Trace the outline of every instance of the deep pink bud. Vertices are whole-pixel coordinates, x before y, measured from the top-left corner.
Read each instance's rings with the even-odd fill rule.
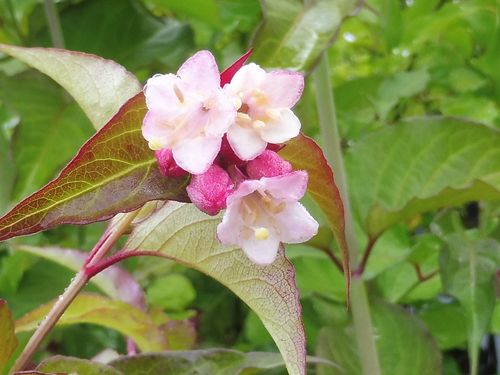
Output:
[[[249,177],[257,180],[263,177],[273,177],[282,175],[288,173],[292,172],[292,165],[287,161],[281,158],[276,152],[270,150],[266,150],[256,158],[248,162],[246,170]]]
[[[228,173],[219,166],[214,164],[205,173],[198,175],[193,175],[190,183],[187,188],[188,195],[192,203],[202,211],[210,215],[215,215],[226,207],[226,199],[233,189],[234,185]]]
[[[159,168],[162,174],[167,177],[180,177],[184,176],[188,174],[188,172],[179,167],[176,163],[173,157],[172,150],[165,148],[154,152],[158,162]]]

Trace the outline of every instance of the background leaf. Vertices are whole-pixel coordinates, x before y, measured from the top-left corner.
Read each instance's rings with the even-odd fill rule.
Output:
[[[285,361],[289,374],[305,374],[305,340],[302,322],[300,315],[301,310],[295,283],[293,267],[281,252],[273,264],[266,266],[257,266],[248,259],[240,249],[222,246],[215,237],[216,227],[220,220],[219,216],[211,217],[201,212],[192,205],[169,202],[163,208],[135,227],[125,247],[131,251],[136,250],[158,251],[159,255],[165,256],[204,273],[214,278],[230,289],[256,312],[275,341]]]
[[[302,71],[309,71],[319,56],[332,42],[336,32],[343,18],[356,6],[357,2],[350,0],[335,1],[323,0],[316,0],[305,2],[297,0],[267,0],[263,2],[265,19],[256,34],[253,43],[254,48],[253,59],[258,63],[268,68],[284,68]]]
[[[5,300],[0,299],[0,341],[1,345],[0,356],[0,373],[2,373],[4,368],[9,360],[12,354],[16,348],[18,343],[14,332],[14,322],[11,313]]]
[[[0,76],[0,99],[20,115],[21,122],[15,130],[13,148],[15,161],[19,175],[14,186],[14,200],[18,200],[44,185],[49,180],[53,178],[59,168],[67,162],[79,147],[92,133],[90,124],[76,104],[68,100],[60,89],[46,78],[34,72],[30,72],[10,77]]]
[[[146,111],[143,94],[138,94],[124,105],[111,121],[96,134],[82,147],[77,155],[55,180],[20,203],[0,219],[0,240],[37,232],[63,223],[82,224],[108,219],[118,213],[132,210],[151,200],[162,199],[186,200],[184,189],[186,178],[175,179],[162,177],[157,167],[154,153],[148,147],[141,133],[142,120]]]
[[[441,374],[441,356],[436,343],[420,321],[400,307],[380,301],[371,303],[371,308],[377,339],[377,346],[382,374],[394,374],[417,375],[425,374],[432,375]],[[352,327],[347,325],[341,325],[333,327],[326,327],[321,331],[318,341],[318,355],[332,360],[339,364],[341,370],[319,366],[318,375],[348,374],[353,375],[362,374],[357,348]]]
[[[45,373],[75,373],[79,375],[123,375],[123,373],[107,365],[79,358],[59,356],[55,356],[44,360],[37,368],[37,371],[42,371]]]
[[[371,236],[376,236],[395,223],[422,212],[449,205],[457,205],[468,201],[480,199],[498,199],[500,195],[500,150],[497,146],[500,141],[500,133],[481,125],[450,119],[427,119],[402,123],[393,127],[380,129],[365,136],[350,149],[346,156],[355,213]]]
[[[146,351],[159,351],[166,348],[165,338],[162,333],[153,322],[149,315],[133,306],[121,301],[113,300],[99,295],[86,293],[80,293],[59,320],[56,325],[61,326],[82,323],[90,323],[99,325],[114,329],[127,336],[133,339],[141,350]],[[16,321],[16,332],[24,332],[34,330],[50,310],[54,302],[50,302],[26,314]]]
[[[69,92],[82,108],[96,129],[102,127],[118,110],[127,100],[141,90],[141,86],[135,77],[121,66],[113,61],[104,59],[94,55],[50,48],[26,48],[4,45],[0,45],[0,51],[10,55],[22,61],[52,78]],[[29,102],[30,100],[23,91],[20,97]],[[9,90],[10,95],[15,90]]]
[[[442,278],[444,290],[458,299],[464,309],[467,323],[468,343],[470,362],[470,373],[476,373],[479,362],[478,352],[483,337],[488,329],[495,305],[495,290],[493,282],[495,273],[500,265],[500,245],[494,240],[484,240],[474,241],[460,234],[456,234],[447,238],[448,245],[443,251],[441,259]]]

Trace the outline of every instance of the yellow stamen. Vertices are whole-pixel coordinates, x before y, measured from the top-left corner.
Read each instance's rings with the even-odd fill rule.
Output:
[[[154,151],[155,151],[159,150],[163,148],[163,143],[162,143],[160,138],[152,138],[148,143],[149,148]]]
[[[267,240],[269,237],[270,233],[268,229],[264,227],[261,227],[254,229],[254,234],[256,239],[259,240]]]
[[[259,120],[256,120],[252,122],[252,126],[253,128],[259,130],[257,129],[261,129],[265,127],[265,123],[263,121]]]
[[[174,83],[173,88],[174,92],[180,103],[183,103],[184,101],[184,96],[180,88],[175,84]]]
[[[233,104],[236,110],[239,110],[240,109],[242,105],[242,101],[240,97],[238,96],[237,96],[233,98]]]

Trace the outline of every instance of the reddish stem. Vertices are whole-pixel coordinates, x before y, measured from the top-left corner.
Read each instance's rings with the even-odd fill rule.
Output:
[[[352,272],[352,276],[355,277],[359,277],[362,275],[365,270],[368,260],[377,241],[379,237],[380,236],[377,236],[370,239],[369,240],[366,247],[362,258],[357,268]]]
[[[435,276],[438,272],[438,270],[436,270],[432,272],[427,275],[424,275],[421,269],[419,264],[414,262],[411,262],[417,274],[418,279],[420,282],[424,282],[430,279]]]
[[[155,251],[138,251],[122,250],[112,255],[107,258],[100,260],[94,264],[88,265],[83,269],[85,273],[89,279],[105,269],[111,266],[120,261],[131,257],[142,256],[156,256],[161,257],[162,255]]]

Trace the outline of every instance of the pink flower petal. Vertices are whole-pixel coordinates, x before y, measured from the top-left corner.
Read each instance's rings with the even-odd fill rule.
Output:
[[[178,104],[179,100],[175,94],[174,89],[174,84],[179,81],[178,77],[173,74],[162,75],[158,74],[148,79],[144,89],[146,100],[146,104],[149,111],[153,112],[158,116],[172,117],[177,115],[179,109],[174,103]]]
[[[230,84],[227,85],[223,88],[227,88],[231,92],[240,92],[253,89],[259,87],[260,85],[265,79],[267,72],[258,65],[254,63],[250,63],[242,67],[233,77]]]
[[[241,247],[250,260],[257,264],[263,265],[270,264],[275,260],[279,248],[280,240],[276,233],[272,229],[269,232],[269,237],[266,239],[256,239],[254,235],[250,235],[240,243]]]
[[[280,241],[287,243],[301,243],[307,241],[317,234],[319,226],[318,223],[299,202],[293,202],[287,204],[284,210],[273,217],[276,225],[279,229],[280,237]]]
[[[228,197],[227,202],[228,208],[233,205],[237,203],[240,199],[256,191],[256,190],[263,189],[265,185],[261,181],[257,180],[246,180],[239,184],[236,190],[232,192],[232,194]]]
[[[228,205],[223,217],[222,221],[217,227],[217,236],[220,242],[225,245],[231,245],[236,246],[240,243],[240,238],[243,236],[244,224],[241,216],[239,210],[239,204],[230,205],[228,199]]]
[[[210,101],[205,105],[209,106],[206,113],[208,118],[205,128],[205,134],[208,136],[214,136],[221,137],[226,133],[230,126],[234,123],[237,112],[233,104],[220,88],[214,94]]]
[[[308,176],[306,171],[296,171],[291,173],[279,176],[268,178],[265,177],[260,180],[264,185],[266,190],[275,198],[279,200],[290,201],[297,201],[303,197],[307,188]]]
[[[267,74],[265,79],[260,86],[262,90],[268,98],[272,107],[279,108],[292,108],[301,97],[304,87],[304,78],[302,74],[297,72],[281,70],[282,71],[273,71]]]
[[[269,143],[282,143],[287,141],[295,137],[299,134],[301,125],[300,121],[294,113],[289,109],[285,108],[280,110],[280,114],[278,118],[267,122],[266,126],[261,129],[260,132],[262,139]]]
[[[186,61],[179,69],[177,73],[182,80],[182,82],[187,84],[190,90],[210,91],[220,87],[220,77],[218,67],[214,57],[209,51],[204,50],[198,52]]]
[[[179,142],[173,147],[172,152],[176,163],[183,169],[193,174],[200,174],[206,172],[213,162],[220,148],[221,142],[221,138],[213,138],[201,136],[191,138],[186,138]]]
[[[267,143],[260,137],[259,133],[252,128],[248,127],[243,127],[236,124],[230,127],[227,133],[227,138],[236,155],[243,160],[249,160],[253,159],[259,155],[265,150]]]
[[[170,140],[170,135],[171,131],[161,117],[157,116],[152,112],[147,112],[143,120],[142,130],[142,134],[144,138],[148,141],[160,141],[163,147],[168,147]]]

